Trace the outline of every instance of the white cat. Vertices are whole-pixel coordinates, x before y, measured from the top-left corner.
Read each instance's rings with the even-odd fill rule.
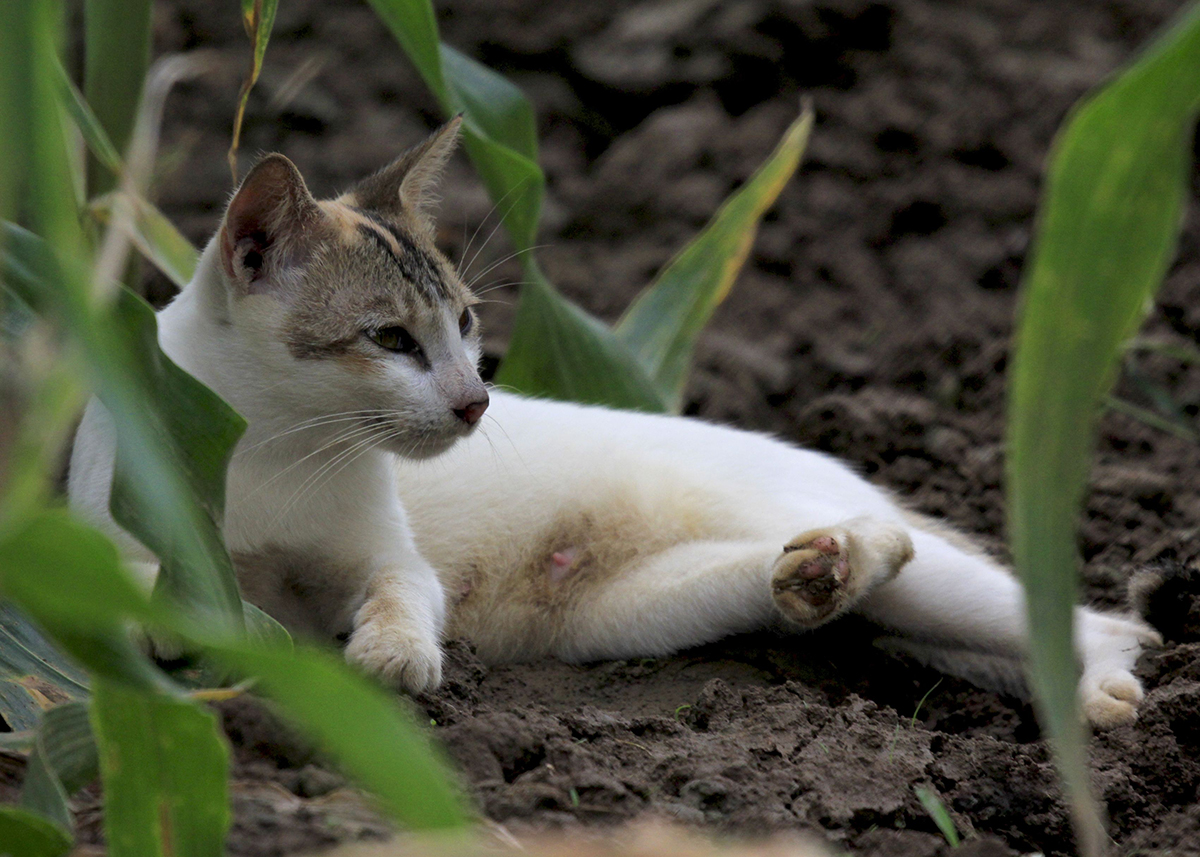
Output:
[[[245,178],[188,286],[158,317],[163,351],[235,406],[250,421],[229,468],[224,532],[245,596],[300,633],[348,640],[346,656],[396,685],[417,692],[440,682],[441,638],[466,636],[490,663],[552,655],[573,661],[661,655],[744,631],[780,624],[802,632],[852,609],[909,640],[908,646],[929,661],[992,683],[1018,668],[1025,638],[1021,588],[1014,579],[961,535],[908,512],[836,460],[768,437],[678,417],[654,416],[490,392],[475,371],[480,354],[472,297],[432,242],[427,203],[457,136],[457,120],[335,201],[316,201],[289,160],[268,155]],[[1093,725],[1106,727],[1134,720],[1143,690],[1131,671],[1143,645],[1156,643],[1156,634],[1135,619],[1077,609],[1083,709]],[[114,450],[111,421],[95,400],[85,414],[71,462],[70,495],[75,508],[106,529],[152,580],[156,559],[112,521],[107,511]],[[486,407],[495,430],[473,433]]]

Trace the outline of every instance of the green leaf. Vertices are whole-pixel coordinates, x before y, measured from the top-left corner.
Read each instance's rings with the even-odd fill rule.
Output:
[[[111,504],[115,519],[162,559],[159,588],[215,621],[241,624],[241,601],[231,563],[221,541],[216,522],[223,519],[225,467],[232,450],[246,423],[219,397],[174,364],[158,347],[155,316],[150,306],[126,289],[119,289],[117,302],[97,319],[91,310],[63,297],[70,278],[45,241],[11,224],[5,224],[4,267],[6,282],[41,314],[56,317],[81,345],[93,384],[116,426],[118,453]]]
[[[239,94],[228,158],[234,184],[238,182],[237,156],[245,110],[250,92],[258,79],[277,11],[278,0],[241,0],[242,17],[244,28],[252,43],[252,53],[251,64],[243,81]]]
[[[944,805],[936,793],[930,789],[923,787],[915,787],[915,793],[919,801],[936,825],[949,845],[953,848],[957,848],[961,842],[954,823]]]
[[[109,854],[116,857],[222,857],[231,816],[227,788],[229,750],[214,715],[191,701],[127,688],[99,679],[93,692],[92,719],[100,750],[100,762],[105,794],[105,829]]]
[[[29,757],[21,797],[22,806],[53,821],[65,830],[71,830],[73,826],[68,800],[72,794],[95,779],[99,773],[97,750],[92,732],[87,704],[76,702],[61,705],[46,712],[36,733],[35,746]]]
[[[462,828],[465,822],[457,791],[451,787],[446,768],[418,730],[414,720],[398,706],[396,697],[354,673],[335,657],[309,646],[297,646],[295,652],[224,645],[213,642],[206,646],[207,655],[257,681],[254,688],[279,704],[279,711],[338,761],[339,766],[375,795],[389,815],[409,827],[425,830]]]
[[[176,691],[164,676],[155,682],[139,681],[135,667],[114,668],[109,657],[96,658],[86,647],[75,648],[75,639],[98,635],[132,620],[173,630],[219,665],[256,681],[256,687],[279,704],[282,713],[319,741],[350,775],[376,794],[384,807],[396,818],[414,827],[443,829],[460,827],[465,819],[446,770],[392,695],[356,673],[335,657],[307,647],[252,644],[220,627],[181,613],[171,604],[150,602],[119,566],[115,549],[102,535],[60,512],[46,512],[31,522],[25,531],[0,542],[0,588],[49,628],[72,628],[61,640],[71,651],[102,677],[107,690],[119,689],[117,682],[159,700]],[[102,745],[108,736],[98,729],[98,740]]]
[[[504,225],[517,249],[529,263],[539,224],[545,181],[544,175],[537,163],[536,123],[532,105],[519,89],[501,76],[443,43],[441,50],[445,79],[451,96],[443,105],[447,113],[464,113],[464,146],[498,208]]]
[[[113,191],[93,199],[89,204],[89,212],[102,226],[114,222],[113,209],[118,204],[131,206],[131,216],[126,220],[115,218],[116,223],[130,223],[133,227],[130,238],[137,249],[180,288],[191,280],[198,257],[198,251],[155,206],[143,198],[130,196],[126,191]],[[98,119],[67,75],[60,63],[55,68],[61,100],[94,156],[114,176],[122,177],[125,168],[121,158]]]
[[[0,857],[60,857],[69,851],[72,843],[66,832],[47,820],[15,807],[0,805]]]
[[[679,410],[697,338],[718,305],[726,298],[752,247],[760,218],[773,204],[798,167],[813,124],[813,111],[809,107],[789,128],[770,157],[738,191],[727,199],[706,227],[661,271],[655,282],[638,296],[614,329],[618,337],[637,356],[654,381],[662,398],[674,412]]]
[[[111,222],[132,224],[132,231],[128,236],[138,251],[173,282],[177,287],[182,288],[192,280],[199,257],[198,251],[155,206],[144,200],[117,190],[97,198],[89,204],[89,211],[101,225],[108,226]],[[126,219],[113,217],[115,206],[129,206],[131,216]]]
[[[152,0],[84,0],[85,28],[84,85],[85,97],[116,152],[124,152],[130,141],[142,93],[143,83],[150,60]],[[112,189],[116,184],[116,174],[105,168],[101,161],[92,161],[88,184],[90,196]]]
[[[1077,573],[1076,526],[1091,459],[1097,410],[1113,385],[1122,345],[1141,323],[1174,253],[1187,187],[1192,132],[1200,104],[1200,7],[1194,6],[1127,70],[1076,107],[1054,144],[1034,244],[1023,282],[1023,298],[1010,381],[1008,447],[1009,523],[1015,562],[1026,586],[1031,641],[1030,675],[1043,725],[1051,739],[1074,807],[1081,852],[1089,856],[1103,850],[1103,832],[1091,797],[1076,692],[1076,659],[1071,637]]]
[[[130,642],[125,626],[130,619],[145,620],[153,618],[146,605],[146,599],[121,567],[116,549],[107,538],[60,511],[42,513],[0,540],[0,591],[31,615],[60,645],[95,674],[144,689],[175,690],[171,682]]]
[[[169,454],[174,471],[182,475],[190,494],[199,504],[186,509],[163,507],[149,503],[134,484],[133,470],[144,470],[144,450],[122,443],[119,436],[111,506],[114,519],[162,559],[158,587],[183,604],[241,620],[241,600],[233,568],[220,536],[217,522],[223,520],[226,469],[235,444],[245,428],[245,421],[217,395],[172,362],[158,347],[156,319],[150,306],[127,290],[123,290],[112,321],[119,324],[134,365],[142,368],[144,420],[151,425],[159,445]],[[180,520],[187,514],[189,531],[181,533]],[[180,550],[180,537],[188,539],[187,552]]]
[[[491,69],[442,42],[440,52],[443,70],[451,92],[450,106],[462,110],[483,135],[511,149],[531,162],[536,163],[538,156],[536,119],[532,104],[518,87]]]
[[[525,394],[651,412],[664,412],[665,404],[645,371],[634,356],[616,337],[608,327],[561,296],[538,274],[522,288],[510,348],[496,376],[496,382]]]
[[[31,115],[33,91],[29,45],[32,41],[35,28],[35,16],[30,2],[19,2],[6,5],[4,26],[0,28],[0,117],[26,116]],[[18,210],[18,198],[28,175],[31,153],[30,126],[24,122],[7,121],[0,123],[0,189],[0,219],[12,219]]]
[[[41,631],[11,603],[0,601],[0,714],[11,730],[25,730],[34,728],[45,710],[68,701],[85,699],[88,681],[85,673],[44,637]]]
[[[101,122],[69,76],[61,62],[56,62],[55,67],[59,98],[67,113],[79,129],[90,152],[114,177],[119,177],[123,170],[122,156],[112,142]]]

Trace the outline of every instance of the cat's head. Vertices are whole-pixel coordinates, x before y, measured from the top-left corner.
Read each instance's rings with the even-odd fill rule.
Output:
[[[229,205],[217,239],[221,274],[227,285],[229,319],[259,365],[262,395],[297,422],[325,417],[351,440],[377,439],[383,447],[413,458],[437,454],[473,429],[488,404],[488,394],[476,368],[480,355],[479,327],[472,305],[476,302],[455,269],[435,247],[428,209],[443,167],[456,142],[459,122],[456,118],[392,163],[334,200],[314,200],[296,167],[280,154],[267,155],[248,173]]]

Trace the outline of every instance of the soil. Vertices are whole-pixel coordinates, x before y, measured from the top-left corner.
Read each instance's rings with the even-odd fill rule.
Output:
[[[540,257],[553,282],[587,309],[610,321],[765,156],[808,95],[819,117],[804,165],[767,218],[735,290],[703,337],[686,401],[689,414],[776,434],[842,456],[920,511],[942,516],[1003,557],[1002,436],[1006,362],[1020,276],[1051,136],[1074,100],[1120,65],[1183,5],[1179,0],[952,0],[610,0],[443,0],[437,4],[444,39],[516,80],[535,102],[548,181]],[[965,837],[995,837],[995,852],[1071,853],[1073,836],[1030,706],[903,661],[874,646],[875,629],[852,618],[806,637],[747,636],[664,659],[572,666],[551,662],[485,669],[462,642],[450,645],[446,686],[418,703],[482,814],[513,832],[603,826],[653,814],[715,831],[810,830],[856,855],[936,855],[948,849],[913,789],[935,792]],[[432,100],[368,5],[347,0],[284,0],[246,126],[243,163],[263,149],[287,153],[321,194],[336,191],[384,163],[438,122]],[[1168,644],[1140,665],[1149,693],[1138,724],[1093,736],[1092,773],[1120,853],[1200,853],[1200,609],[1188,576],[1175,578],[1181,597],[1160,605]],[[1176,572],[1200,555],[1200,456],[1196,444],[1111,411],[1100,422],[1099,454],[1080,539],[1087,601],[1121,607],[1131,574],[1154,563]],[[198,243],[214,229],[231,184],[225,160],[234,95],[249,53],[233,6],[208,0],[172,0],[156,7],[157,51],[204,49],[217,55],[216,71],[182,86],[168,101],[158,196],[165,211]],[[239,701],[222,709],[237,756],[232,854],[269,856],[387,832],[366,804],[257,706]],[[1190,212],[1179,253],[1146,329],[1170,342],[1200,343],[1200,219]],[[492,207],[464,158],[454,161],[444,189],[440,241],[455,259],[494,230]],[[1118,393],[1143,407],[1165,397],[1193,425],[1200,405],[1200,372],[1161,355],[1129,360]],[[498,232],[472,267],[483,274],[488,354],[502,357],[514,310],[517,271]],[[82,828],[96,837],[95,797],[83,800]],[[147,274],[149,294],[168,296],[166,281]]]

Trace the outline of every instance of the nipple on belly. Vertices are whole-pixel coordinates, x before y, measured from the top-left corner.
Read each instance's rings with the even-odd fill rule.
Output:
[[[552,583],[557,583],[569,576],[575,569],[574,565],[579,551],[573,547],[561,551],[557,551],[552,554],[547,564],[547,570],[549,578]]]

